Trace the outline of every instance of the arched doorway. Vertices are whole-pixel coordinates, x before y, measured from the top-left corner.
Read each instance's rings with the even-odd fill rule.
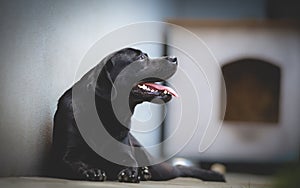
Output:
[[[278,122],[279,118],[279,109],[280,87],[280,79],[281,75],[279,67],[273,64],[262,60],[247,58],[228,63],[221,67],[225,82],[227,94],[227,102],[224,120],[226,121],[261,122],[271,123]]]

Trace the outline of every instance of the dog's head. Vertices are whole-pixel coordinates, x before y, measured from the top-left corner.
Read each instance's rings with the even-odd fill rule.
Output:
[[[135,105],[145,101],[157,103],[168,102],[173,96],[177,97],[178,96],[172,88],[159,84],[171,77],[177,70],[177,57],[171,57],[149,58],[147,54],[139,50],[131,48],[126,48],[113,53],[104,59],[104,66],[101,71],[97,80],[96,91],[96,96],[97,96],[111,100],[111,97],[115,94],[119,94],[121,90],[128,91],[129,95],[130,105],[134,107]]]

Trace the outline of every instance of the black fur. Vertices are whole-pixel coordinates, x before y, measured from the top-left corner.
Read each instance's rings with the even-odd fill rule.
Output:
[[[129,151],[120,151],[120,155],[133,161],[133,167],[127,167],[113,163],[100,156],[90,148],[81,135],[74,117],[74,113],[88,113],[90,106],[88,99],[94,97],[98,115],[103,125],[110,135],[119,141],[129,146],[142,147],[142,145],[129,133],[131,113],[125,114],[127,124],[125,125],[116,118],[112,107],[111,98],[112,92],[115,88],[114,83],[117,77],[121,76],[124,81],[121,86],[132,88],[129,97],[129,106],[132,114],[136,105],[145,101],[158,102],[167,102],[173,98],[171,94],[156,93],[143,91],[137,87],[138,82],[132,84],[129,80],[134,77],[140,82],[150,82],[161,81],[170,77],[176,72],[177,66],[177,59],[174,57],[163,57],[155,59],[151,59],[144,53],[139,50],[130,48],[126,48],[113,53],[100,62],[97,66],[84,75],[82,79],[73,85],[74,86],[65,92],[59,100],[57,109],[54,119],[53,144],[52,176],[69,179],[99,181],[110,180],[118,180],[122,182],[132,182],[136,183],[142,180],[166,180],[178,177],[193,177],[204,180],[211,181],[225,181],[223,176],[215,172],[205,170],[193,167],[178,166],[174,167],[167,163],[163,163],[146,167],[137,167],[140,160],[145,160],[150,155],[145,151],[138,154],[133,149]],[[72,99],[73,91],[76,86],[82,93],[82,97],[78,96],[76,107]],[[138,62],[138,68],[130,72],[124,68],[134,62]],[[165,76],[156,79],[153,73]],[[94,123],[89,121],[88,123]],[[96,147],[102,147],[101,145]]]

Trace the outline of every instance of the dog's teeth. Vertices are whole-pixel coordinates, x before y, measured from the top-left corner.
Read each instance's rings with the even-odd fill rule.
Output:
[[[139,83],[138,88],[142,89],[146,91],[153,92],[158,92],[158,90],[154,89],[151,88],[145,85],[146,84],[140,85]],[[164,91],[165,94],[167,94],[167,91]]]
[[[146,90],[148,90],[148,87],[147,86],[143,84],[144,85],[138,85],[139,88]]]
[[[168,93],[165,89],[163,93],[165,94],[169,94]]]

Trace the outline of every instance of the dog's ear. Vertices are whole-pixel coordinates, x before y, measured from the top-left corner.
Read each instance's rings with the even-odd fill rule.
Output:
[[[111,76],[110,72],[112,64],[111,63],[109,59],[108,63],[107,61],[104,66],[102,66],[101,70],[96,71],[94,77],[94,83],[91,85],[94,89],[95,95],[99,97],[103,98],[107,100],[111,100],[115,98],[116,96],[116,90],[113,82]]]

